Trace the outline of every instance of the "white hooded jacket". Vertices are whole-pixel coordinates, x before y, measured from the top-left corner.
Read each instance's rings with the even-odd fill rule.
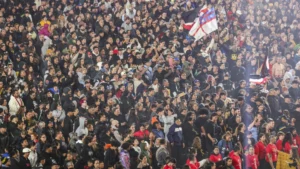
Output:
[[[88,129],[84,126],[86,118],[84,117],[80,117],[79,120],[79,127],[75,130],[77,131],[75,131],[78,137],[84,135],[88,135]]]

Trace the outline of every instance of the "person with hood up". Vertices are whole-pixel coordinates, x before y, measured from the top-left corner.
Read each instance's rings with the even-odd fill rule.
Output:
[[[287,88],[290,88],[292,84],[292,82],[294,79],[295,75],[293,75],[293,70],[289,70],[291,71],[286,72],[283,77],[283,82]]]
[[[240,156],[240,152],[241,152],[240,146],[236,145],[234,148],[234,150],[229,153],[229,157],[232,158],[233,165],[235,169],[242,169],[242,161]]]
[[[78,137],[84,135],[88,136],[86,135],[88,135],[88,130],[86,126],[87,126],[87,121],[85,117],[80,117],[79,120],[79,126],[76,130],[76,133]]]

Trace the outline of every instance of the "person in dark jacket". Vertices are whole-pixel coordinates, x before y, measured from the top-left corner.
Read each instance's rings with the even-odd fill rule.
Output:
[[[185,139],[183,140],[185,140],[185,144],[187,147],[191,147],[194,139],[198,134],[198,133],[194,128],[194,124],[193,126],[194,121],[192,117],[187,117],[187,118],[182,127],[182,132]]]
[[[119,162],[119,156],[117,148],[121,145],[120,144],[118,141],[114,141],[111,143],[111,147],[106,150],[105,154],[104,163],[106,169],[109,166],[113,166],[118,160]]]
[[[70,133],[74,130],[73,127],[74,129],[73,125],[73,121],[72,117],[74,116],[74,112],[70,110],[67,113],[67,115],[64,120],[63,122],[63,126],[62,130],[64,137],[67,143],[69,138],[69,133]]]
[[[244,67],[242,66],[242,62],[241,60],[237,60],[236,62],[236,66],[233,67],[231,73],[231,78],[233,82],[239,82],[240,80],[245,79],[246,71]]]
[[[85,165],[88,161],[88,160],[93,158],[94,156],[92,148],[92,137],[88,136],[84,139],[84,141],[82,151],[82,160]]]
[[[9,146],[9,136],[7,132],[7,129],[4,124],[0,124],[0,153],[4,153],[5,149],[5,148]]]
[[[271,89],[270,91],[269,89],[269,95],[267,96],[267,100],[269,104],[269,106],[271,110],[271,118],[276,119],[276,117],[279,117],[281,111],[281,107],[279,101],[278,97],[277,99],[276,91]]]
[[[170,127],[169,132],[167,136],[169,141],[171,144],[171,153],[172,157],[176,158],[179,165],[177,166],[181,166],[182,163],[183,165],[183,162],[181,158],[182,153],[185,146],[184,140],[183,133],[181,125],[182,123],[180,119],[178,118],[176,118],[175,121],[175,123]]]
[[[28,158],[29,157],[29,153],[32,151],[28,148],[24,148],[22,151],[23,155],[21,156],[20,157],[20,161],[19,163],[21,167],[22,165],[22,169],[31,169],[32,167],[30,162]]]
[[[100,116],[100,121],[96,124],[94,133],[95,133],[96,136],[99,141],[101,137],[102,135],[103,137],[103,135],[108,129],[109,124],[106,119],[107,119],[105,114],[103,113],[101,113]]]
[[[27,110],[34,110],[36,108],[38,107],[34,107],[36,106],[34,105],[38,103],[35,101],[36,94],[33,92],[31,92],[27,98],[25,102],[25,106]]]
[[[296,111],[292,112],[292,116],[294,121],[293,121],[295,125],[296,130],[299,131],[300,131],[300,105],[297,105],[295,110]]]
[[[20,161],[20,155],[18,150],[14,149],[10,152],[11,162],[11,166],[9,166],[13,169],[20,169],[24,166],[21,166]]]
[[[300,95],[299,82],[296,80],[295,80],[291,82],[293,83],[292,84],[290,88],[289,89],[289,93],[294,101],[296,101],[297,100],[299,95]]]

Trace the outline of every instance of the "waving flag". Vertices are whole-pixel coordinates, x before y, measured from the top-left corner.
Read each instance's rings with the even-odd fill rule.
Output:
[[[205,36],[218,29],[218,28],[215,11],[213,7],[209,9],[206,5],[200,10],[199,14],[200,13],[199,17],[197,17],[195,21],[191,23],[187,23],[182,26],[186,29],[190,30],[189,33],[189,35],[194,37],[196,41],[200,39],[204,36]]]
[[[254,83],[258,85],[263,84],[265,84],[267,81],[267,76],[269,75],[265,73],[268,72],[269,72],[269,68],[270,64],[269,63],[269,59],[267,55],[266,55],[263,63],[259,69],[258,70],[258,74],[254,75],[250,75],[249,83],[250,81],[250,83]]]

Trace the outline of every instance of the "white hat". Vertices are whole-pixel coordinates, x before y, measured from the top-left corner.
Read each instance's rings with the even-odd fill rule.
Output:
[[[237,10],[236,13],[236,14],[241,15],[242,14],[241,10]]]
[[[28,148],[25,148],[21,151],[24,153],[28,153],[32,151]]]
[[[126,73],[127,72],[123,71],[121,72],[121,76],[126,75]]]

